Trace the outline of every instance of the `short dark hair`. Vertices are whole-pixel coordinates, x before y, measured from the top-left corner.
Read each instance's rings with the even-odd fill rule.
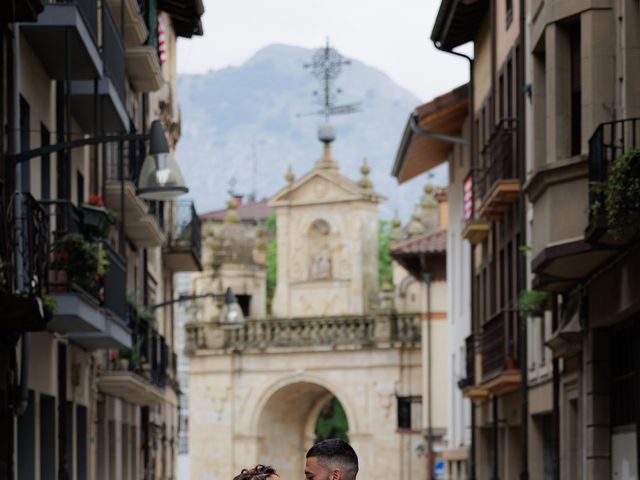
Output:
[[[308,450],[305,458],[315,457],[324,463],[338,463],[344,467],[349,478],[355,479],[358,469],[358,458],[354,449],[348,443],[341,439],[337,438],[321,440]]]
[[[267,480],[272,475],[278,475],[273,467],[260,464],[251,469],[244,469],[232,480]]]

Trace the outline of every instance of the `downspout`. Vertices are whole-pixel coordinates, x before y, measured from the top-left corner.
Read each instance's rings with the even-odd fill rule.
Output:
[[[553,446],[553,471],[552,476],[553,480],[560,480],[560,378],[559,359],[554,355],[552,363],[552,395],[553,399],[552,403],[553,415],[553,436],[552,440]],[[552,331],[556,332],[559,326],[559,308],[557,295],[553,295],[552,316]]]
[[[441,51],[464,58],[469,62],[469,78],[468,87],[469,91],[468,95],[469,101],[468,116],[469,120],[470,140],[470,156],[471,170],[473,170],[476,164],[476,136],[474,116],[475,112],[474,77],[474,59],[467,55],[443,47],[439,41],[434,41],[434,46]],[[469,450],[468,461],[468,476],[469,480],[476,480],[476,465],[475,456],[476,452],[475,409],[473,402],[470,402],[471,414],[471,444]],[[473,320],[474,290],[473,286],[474,274],[474,250],[471,246],[470,257],[470,303],[471,317],[470,321],[471,333],[474,333],[475,326]]]
[[[20,24],[15,22],[12,41],[13,53],[13,67],[12,104],[13,132],[13,153],[17,154],[21,152],[20,109],[20,70],[21,66],[20,59]],[[18,416],[23,414],[26,410],[28,405],[28,397],[30,342],[30,333],[26,332],[22,334],[20,374],[20,399],[14,410],[14,414]],[[22,230],[23,226],[23,219],[22,164],[15,164],[15,200],[14,205],[16,240],[22,244],[23,240]],[[23,264],[19,252],[24,252],[24,245],[20,245],[14,250],[16,278],[15,282],[16,292],[23,293],[25,288],[24,279]]]
[[[520,24],[518,58],[518,66],[519,86],[517,99],[518,119],[518,160],[520,168],[519,217],[521,236],[524,240],[524,244],[527,244],[526,200],[523,187],[526,181],[526,143],[525,86],[526,82],[525,75],[526,43],[525,26],[525,0],[519,0]],[[528,393],[528,342],[527,317],[519,314],[520,332],[520,342],[519,349],[521,376],[521,465],[520,480],[529,480],[529,460],[528,455],[529,447],[528,428],[529,416]],[[527,278],[526,257],[520,254],[519,259],[519,277],[520,289],[526,288]]]
[[[423,256],[423,278],[426,288],[427,316],[427,371],[428,375],[427,382],[428,406],[427,415],[427,424],[428,466],[427,479],[433,480],[434,476],[434,455],[433,442],[432,403],[432,378],[433,374],[432,347],[432,334],[431,289],[431,284],[432,276],[431,272],[425,270],[426,262]]]

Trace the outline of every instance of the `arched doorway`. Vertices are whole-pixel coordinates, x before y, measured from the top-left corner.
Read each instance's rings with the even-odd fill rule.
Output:
[[[273,465],[283,479],[302,478],[303,474],[305,454],[317,439],[328,438],[326,435],[348,437],[349,420],[342,405],[333,393],[323,386],[308,382],[297,382],[283,387],[274,393],[265,404],[260,414],[257,433],[259,441],[257,462]]]

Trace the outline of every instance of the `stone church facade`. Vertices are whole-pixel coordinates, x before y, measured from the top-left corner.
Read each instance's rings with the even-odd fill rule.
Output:
[[[190,468],[192,480],[229,480],[243,468],[258,463],[272,464],[284,479],[303,478],[304,454],[317,437],[316,423],[321,411],[336,397],[345,412],[348,439],[360,456],[362,478],[381,480],[390,478],[408,480],[426,477],[425,443],[420,399],[422,394],[421,341],[423,318],[419,312],[396,314],[390,309],[384,310],[378,301],[378,204],[381,200],[367,179],[368,167],[363,169],[363,177],[358,183],[340,174],[326,142],[324,154],[311,171],[296,181],[288,174],[288,185],[271,199],[277,218],[277,283],[271,318],[248,317],[240,328],[223,328],[214,317],[186,325],[187,352],[190,357]],[[441,424],[446,425],[446,415],[442,415]]]

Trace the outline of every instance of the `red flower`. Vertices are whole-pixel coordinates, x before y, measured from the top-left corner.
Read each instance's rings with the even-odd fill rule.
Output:
[[[105,208],[105,206],[102,198],[98,195],[90,195],[87,204],[101,208]]]

